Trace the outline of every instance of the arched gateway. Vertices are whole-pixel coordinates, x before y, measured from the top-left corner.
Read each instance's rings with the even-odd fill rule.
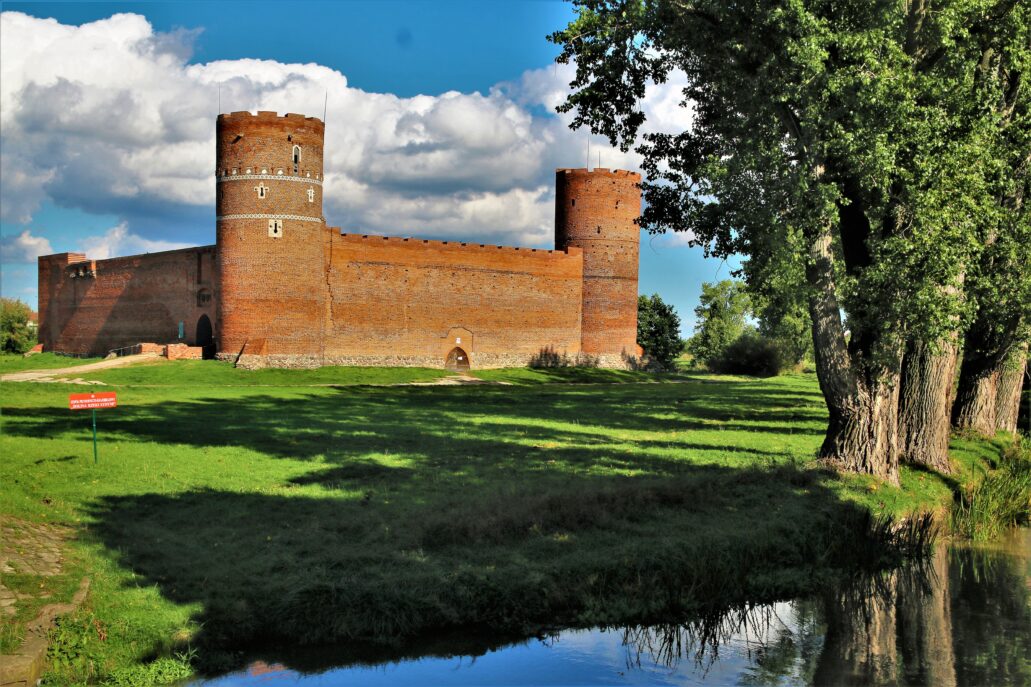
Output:
[[[445,365],[445,369],[456,371],[465,371],[470,369],[470,365],[467,353],[461,347],[454,347],[448,354]]]
[[[198,320],[195,332],[195,345],[204,348],[204,359],[214,358],[214,350],[213,329],[211,321],[207,314],[202,314]]]

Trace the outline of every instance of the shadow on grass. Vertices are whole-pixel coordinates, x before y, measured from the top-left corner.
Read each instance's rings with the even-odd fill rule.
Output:
[[[815,450],[827,413],[809,394],[730,380],[707,380],[703,383],[590,387],[564,386],[510,387],[344,387],[285,399],[272,394],[199,398],[148,405],[123,406],[103,419],[105,435],[120,434],[133,439],[208,447],[240,446],[271,455],[303,460],[318,456],[333,462],[380,451],[423,454],[431,459],[450,453],[457,437],[466,437],[465,446],[475,456],[477,437],[482,448],[526,452],[518,443],[527,437],[556,439],[562,431],[554,426],[563,423],[569,439],[581,443],[655,441],[632,433],[677,433],[669,448],[711,448],[763,454],[761,434],[798,435],[809,454]],[[81,431],[81,419],[66,409],[5,408],[5,430],[14,435],[51,437]],[[751,432],[755,437],[739,439],[734,450],[728,442],[692,441],[691,431]],[[499,425],[497,432],[488,431],[491,424]],[[614,439],[616,433],[632,434]]]
[[[822,483],[828,476],[789,468],[736,470],[706,466],[661,479],[582,477],[559,483],[477,487],[458,481],[450,494],[434,490],[423,501],[370,494],[353,498],[280,496],[212,490],[106,497],[90,506],[91,533],[137,577],[132,584],[156,584],[165,597],[177,603],[201,603],[202,646],[226,648],[257,643],[296,644],[349,641],[392,641],[438,629],[483,627],[502,632],[530,632],[558,624],[649,622],[717,605],[800,593],[815,584],[824,568],[883,564],[894,550],[873,535],[869,513],[841,501]],[[435,477],[402,470],[412,488]]]
[[[866,510],[838,498],[830,473],[798,470],[792,462],[813,455],[824,413],[811,394],[730,379],[698,383],[594,387],[516,387],[350,388],[279,396],[269,393],[202,397],[123,407],[105,418],[105,433],[131,440],[209,448],[240,447],[258,452],[251,464],[269,458],[312,460],[311,469],[238,491],[210,487],[174,494],[109,495],[88,504],[89,532],[121,565],[174,603],[199,603],[202,634],[194,640],[206,651],[266,642],[281,645],[352,641],[390,642],[436,630],[488,628],[496,632],[524,634],[559,625],[616,624],[676,619],[686,612],[799,594],[821,583],[830,569],[878,565],[898,558],[899,548]],[[11,408],[5,412],[5,431],[17,436],[54,436],[81,432],[81,419],[61,410]]]

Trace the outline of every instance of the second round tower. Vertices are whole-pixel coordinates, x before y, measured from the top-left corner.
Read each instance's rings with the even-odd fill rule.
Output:
[[[556,190],[555,243],[558,250],[571,246],[582,248],[584,262],[582,327],[582,351],[587,354],[605,356],[637,355],[637,294],[640,232],[637,222],[641,208],[640,175],[629,171],[598,168],[593,170],[581,169],[560,169],[556,171]]]

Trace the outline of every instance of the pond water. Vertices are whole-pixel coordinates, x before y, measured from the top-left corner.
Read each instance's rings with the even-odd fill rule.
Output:
[[[325,648],[304,656],[254,662],[244,671],[190,683],[196,687],[383,685],[515,686],[628,685],[873,685],[982,686],[1031,685],[1031,530],[1023,529],[988,547],[957,545],[940,547],[922,567],[891,572],[820,596],[737,610],[715,618],[665,626],[570,630],[473,654],[429,649],[422,657],[353,660]]]

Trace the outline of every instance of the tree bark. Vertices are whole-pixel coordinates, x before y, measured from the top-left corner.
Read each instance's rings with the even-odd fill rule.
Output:
[[[830,416],[827,432],[819,456],[825,462],[844,471],[874,475],[898,485],[897,419],[898,405],[898,370],[879,368],[858,372],[846,345],[841,313],[836,294],[832,250],[832,235],[828,225],[811,239],[806,268],[817,374]]]
[[[956,429],[973,431],[986,436],[994,435],[996,430],[996,404],[999,374],[1001,370],[1001,362],[997,362],[977,356],[965,356],[961,365],[959,384],[955,401],[952,411],[952,424]]]
[[[952,343],[944,343],[937,353],[923,342],[918,341],[908,344],[902,367],[898,425],[900,461],[921,465],[945,474],[952,472],[948,453],[951,399],[958,352],[957,346]]]
[[[1027,362],[1028,344],[1026,343],[1014,351],[1001,370],[998,379],[996,394],[996,430],[1015,434],[1017,430],[1017,422],[1019,413],[1021,393],[1024,383]]]

